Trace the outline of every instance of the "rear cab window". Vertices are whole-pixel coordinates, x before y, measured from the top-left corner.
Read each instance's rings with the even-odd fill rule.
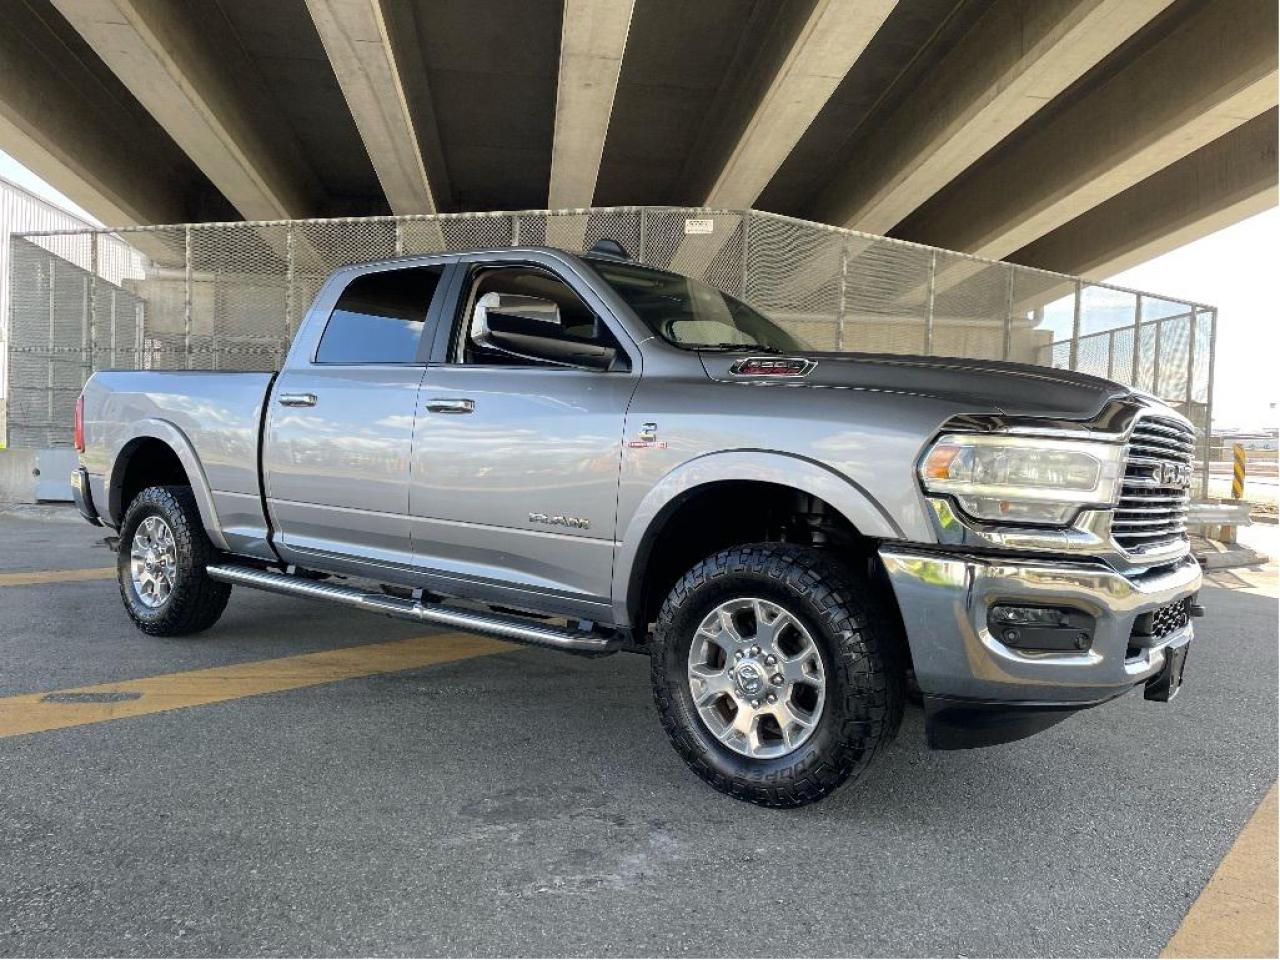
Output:
[[[386,270],[363,274],[353,279],[341,294],[329,317],[313,361],[318,364],[413,364],[419,362],[419,348],[428,312],[444,271],[442,264]]]

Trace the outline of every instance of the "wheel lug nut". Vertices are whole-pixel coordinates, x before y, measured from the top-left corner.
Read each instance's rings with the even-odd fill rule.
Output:
[[[757,698],[757,700],[751,700],[751,706],[754,708],[760,708],[760,702]]]
[[[743,659],[745,655],[742,650],[735,651],[735,659],[739,660]]]
[[[767,665],[772,666],[776,664],[777,660],[776,656],[772,655],[768,655],[765,660]]]
[[[751,647],[751,653],[753,656],[757,655],[761,652],[761,648],[757,645]]]
[[[767,697],[768,703],[772,704],[777,702],[777,696],[771,692]]]
[[[775,674],[770,678],[772,684],[776,686],[780,686],[784,683],[784,679],[781,674]]]

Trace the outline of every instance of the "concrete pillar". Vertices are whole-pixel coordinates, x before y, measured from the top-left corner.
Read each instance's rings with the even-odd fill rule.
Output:
[[[320,190],[315,177],[294,139],[260,95],[261,83],[239,42],[215,4],[187,5],[154,0],[51,0],[57,8],[157,122],[245,218],[267,220],[310,216],[316,212]]]
[[[436,213],[437,207],[403,73],[398,61],[383,0],[307,0],[307,5],[365,147],[393,213],[399,215]],[[425,84],[425,76],[414,76],[414,86]]]
[[[634,0],[564,0],[554,136],[548,202],[550,209],[589,207],[592,202],[633,12]]]
[[[0,145],[16,159],[108,226],[186,221],[202,214],[215,218],[232,217],[233,211],[216,195],[216,191],[151,118],[128,107],[129,95],[75,32],[55,16],[51,22],[24,3],[5,4],[0,30]]]
[[[876,125],[865,149],[819,194],[812,211],[816,219],[874,233],[885,233],[949,183],[1166,7],[1171,0],[997,0],[913,91]]]
[[[1009,256],[1014,263],[1100,278],[1108,277],[1276,205],[1280,196],[1277,187],[1277,109],[1273,109],[1243,125]]]
[[[1004,258],[1276,105],[1277,91],[1276,5],[1268,0],[1218,0],[1175,8],[1180,18],[1069,100],[1030,124],[892,231],[895,236],[993,258]]]

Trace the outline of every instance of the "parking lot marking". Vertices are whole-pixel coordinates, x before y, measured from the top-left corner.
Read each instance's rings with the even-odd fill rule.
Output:
[[[1280,948],[1277,926],[1277,887],[1280,882],[1277,863],[1277,788],[1274,783],[1163,951],[1161,957],[1276,957]]]
[[[0,587],[20,586],[105,579],[114,579],[116,575],[116,567],[110,567],[56,570],[22,571],[7,573],[0,573]]]
[[[361,645],[280,658],[152,676],[131,680],[0,698],[0,738],[43,732],[320,685],[337,681],[413,669],[517,649],[511,644],[470,634],[446,633],[388,642]]]

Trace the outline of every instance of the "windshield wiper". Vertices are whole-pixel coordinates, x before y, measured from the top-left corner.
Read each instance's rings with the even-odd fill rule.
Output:
[[[726,343],[713,343],[711,344],[684,344],[690,349],[722,352],[743,351],[773,354],[782,354],[782,350],[771,346],[756,344]]]

